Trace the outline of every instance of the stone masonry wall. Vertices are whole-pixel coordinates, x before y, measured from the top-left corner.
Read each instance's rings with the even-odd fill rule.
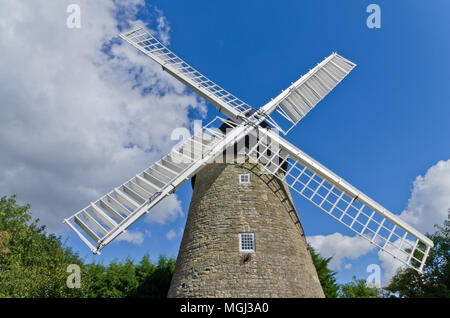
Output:
[[[272,175],[260,173],[258,164],[208,164],[196,175],[194,191],[168,297],[324,297],[305,239],[303,230],[294,207],[287,187]],[[239,251],[239,233],[255,233],[255,252],[248,255]],[[239,184],[239,174],[250,173],[250,184]]]

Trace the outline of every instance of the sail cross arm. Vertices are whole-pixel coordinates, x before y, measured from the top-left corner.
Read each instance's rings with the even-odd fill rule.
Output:
[[[134,30],[120,34],[120,37],[132,45],[140,51],[162,66],[164,70],[204,98],[218,109],[218,110],[231,119],[239,121],[240,117],[244,116],[253,110],[253,108],[209,79],[176,55],[158,40],[150,33],[141,27],[140,27]]]
[[[258,144],[250,151],[250,155],[258,155],[264,164],[262,169],[273,174],[279,179],[284,182],[293,190],[310,201],[331,216],[368,241],[387,253],[392,255],[402,263],[418,271],[422,272],[427,257],[434,244],[430,239],[353,186],[272,131],[263,129],[258,129],[259,134],[265,134],[267,138],[261,138]]]
[[[212,129],[210,123],[199,133],[173,148],[171,152],[143,171],[88,206],[73,215],[69,218],[64,220],[91,250],[96,254],[142,216],[149,211],[162,200],[171,194],[187,180],[197,173],[205,165],[224,152],[227,146],[243,138],[256,128],[244,124],[236,125],[227,135],[223,135],[218,128]],[[224,119],[220,119],[218,124],[223,124]]]

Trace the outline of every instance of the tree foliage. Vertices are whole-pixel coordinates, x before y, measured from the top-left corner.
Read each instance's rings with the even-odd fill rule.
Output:
[[[29,205],[21,206],[17,204],[15,195],[8,198],[4,197],[0,199],[0,297],[156,297],[161,298],[166,297],[175,264],[174,259],[161,256],[156,264],[151,263],[148,255],[144,256],[138,265],[134,264],[132,260],[128,259],[123,262],[113,262],[107,266],[99,264],[86,264],[69,248],[63,246],[61,238],[45,232],[45,227],[38,227],[38,219],[32,220]],[[66,268],[71,264],[76,264],[80,266],[81,272],[81,288],[68,288],[66,283],[69,275]]]
[[[67,289],[66,281],[68,274],[66,270],[69,264],[83,265],[81,261],[69,248],[63,248],[59,237],[52,234],[48,235],[44,232],[45,227],[38,227],[38,220],[31,221],[30,205],[22,206],[17,204],[15,194],[9,198],[4,197],[0,199],[0,297],[77,297],[82,296],[84,289]]]
[[[417,298],[450,298],[450,210],[448,217],[443,226],[435,225],[436,233],[426,235],[434,242],[435,246],[430,251],[429,256],[425,264],[423,274],[420,274],[411,268],[399,270],[392,278],[390,283],[385,289],[389,292],[400,297]]]
[[[351,282],[340,285],[338,294],[340,298],[378,298],[383,297],[382,290],[371,286],[368,286],[366,280],[358,279],[354,276]]]
[[[154,265],[150,260],[151,259],[147,253],[136,266],[130,258],[122,262],[114,261],[107,266],[96,264],[90,264],[86,266],[88,275],[91,281],[88,292],[87,297],[123,298],[128,297],[141,298],[145,297],[150,298],[166,298],[175,266],[175,262],[173,258],[168,258],[164,256],[160,256],[158,262]]]
[[[325,258],[318,254],[313,247],[309,245],[309,250],[312,257],[313,263],[315,267],[324,293],[327,298],[334,298],[338,297],[339,286],[336,282],[336,273],[328,268],[328,265],[332,258]]]

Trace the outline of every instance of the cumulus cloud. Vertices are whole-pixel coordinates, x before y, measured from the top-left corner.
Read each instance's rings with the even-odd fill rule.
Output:
[[[143,243],[144,239],[144,234],[140,232],[136,231],[130,231],[128,230],[118,236],[115,240],[116,242],[125,241],[136,245],[140,245]]]
[[[176,127],[189,126],[188,113],[194,109],[204,115],[206,105],[157,65],[118,38],[121,29],[146,24],[136,19],[137,12],[144,4],[144,0],[106,1],[77,0],[81,10],[81,29],[70,29],[66,27],[67,7],[72,1],[24,0],[0,1],[0,93],[1,98],[0,135],[0,195],[18,194],[19,200],[31,204],[34,216],[39,218],[51,231],[60,232],[62,220],[145,168],[171,148],[170,132]],[[155,11],[148,27],[168,44],[170,26],[161,11]],[[166,218],[157,213],[156,222],[162,223],[181,215],[175,196],[165,203]]]
[[[175,220],[179,217],[181,217],[184,215],[182,211],[181,205],[181,201],[175,196],[177,195],[172,194],[163,200],[151,210],[145,218],[145,222],[152,223],[164,224]]]
[[[337,232],[330,235],[319,235],[307,237],[307,241],[311,244],[312,247],[318,251],[320,255],[327,258],[332,257],[332,259],[329,264],[331,270],[339,270],[344,260],[356,259],[374,250],[375,246],[359,236],[347,236]]]
[[[166,237],[169,241],[170,240],[174,239],[177,235],[176,231],[173,229],[172,229],[168,231],[166,235]]]
[[[423,232],[435,232],[434,224],[442,225],[448,214],[447,212],[450,207],[450,159],[446,161],[440,161],[429,169],[424,176],[419,175],[413,183],[413,189],[406,209],[401,213],[400,217],[408,223]]]
[[[352,263],[347,263],[342,266],[342,264],[347,260],[355,260],[374,251],[378,251],[377,254],[381,266],[383,270],[381,280],[381,285],[385,286],[389,283],[391,278],[396,272],[400,268],[404,266],[398,259],[394,259],[391,254],[377,249],[373,244],[371,244],[365,239],[359,236],[348,236],[337,233],[325,236],[321,236],[321,235],[308,237],[308,242],[324,257],[333,257],[329,265],[330,269],[337,271],[343,269],[348,270],[352,268]],[[392,246],[388,245],[387,250],[396,254],[397,250]],[[400,240],[392,243],[398,247]],[[403,256],[405,262],[407,257],[402,254],[397,256],[399,257]]]
[[[383,269],[383,273],[381,283],[382,287],[388,285],[391,279],[400,268],[406,268],[406,266],[397,259],[396,259],[389,254],[381,250],[378,253],[378,257],[380,262]]]
[[[446,161],[440,161],[428,169],[424,176],[419,175],[413,183],[410,199],[408,201],[407,208],[401,213],[400,217],[408,223],[422,232],[434,232],[434,224],[442,224],[447,217],[447,212],[450,207],[450,160]],[[334,257],[330,263],[330,268],[334,270],[338,270],[345,259],[356,259],[372,251],[376,248],[361,237],[356,236],[352,237],[343,235],[339,233],[335,233],[330,235],[324,236],[320,235],[308,237],[309,242],[323,257]],[[389,254],[383,251],[379,250],[377,255],[383,269],[382,284],[384,286],[389,283],[392,276],[396,273],[398,269],[405,266],[399,260],[394,258]],[[388,245],[387,250],[392,252],[406,261],[406,256],[402,254],[397,255],[395,247]],[[393,243],[397,247],[400,243],[400,239]],[[351,268],[351,264],[346,264],[344,268]],[[409,243],[413,246],[413,241]]]
[[[424,176],[420,175],[415,179],[407,207],[400,215],[401,218],[414,227],[424,233],[427,232],[431,233],[435,231],[434,224],[442,224],[448,216],[447,212],[450,207],[450,160],[445,161],[440,161],[428,169]],[[391,277],[401,268],[407,267],[397,259],[395,259],[389,254],[383,251],[379,251],[378,256],[384,271],[382,279],[382,285],[387,285],[390,281]],[[401,240],[397,240],[394,245],[398,246]],[[398,257],[403,257],[406,262],[406,256],[402,254]],[[387,246],[393,251],[394,247]],[[413,246],[413,242],[408,242]]]

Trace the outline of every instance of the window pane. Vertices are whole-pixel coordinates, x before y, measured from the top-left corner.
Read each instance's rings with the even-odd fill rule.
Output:
[[[243,251],[254,251],[255,249],[254,234],[252,233],[241,233],[240,236],[240,250]]]
[[[240,173],[239,178],[240,183],[249,183],[250,181],[250,175],[248,174],[241,174]]]

